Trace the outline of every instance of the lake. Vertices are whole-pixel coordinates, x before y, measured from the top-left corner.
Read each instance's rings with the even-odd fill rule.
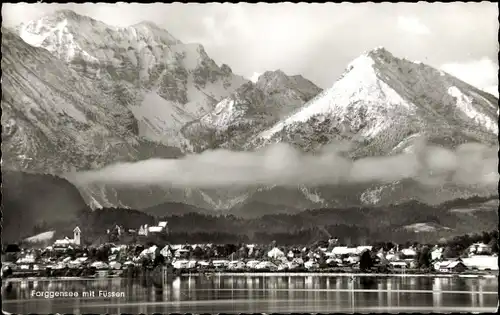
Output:
[[[35,280],[10,280],[11,287],[2,286],[3,310],[13,313],[107,313],[111,314],[130,313],[190,313],[294,312],[496,312],[498,300],[498,278],[465,278],[399,277],[365,277],[289,276],[232,276],[215,274],[211,276],[178,276],[162,285],[146,279],[125,279],[121,278],[105,279]],[[64,296],[44,298],[43,294],[48,294],[52,291],[68,295]]]

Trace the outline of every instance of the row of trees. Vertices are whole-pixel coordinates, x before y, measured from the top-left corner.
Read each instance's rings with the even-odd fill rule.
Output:
[[[489,232],[485,231],[479,233],[475,233],[471,235],[467,234],[458,236],[448,239],[443,239],[439,240],[439,244],[446,247],[442,255],[446,258],[454,258],[466,255],[467,254],[466,250],[475,243],[482,243],[487,244],[491,246],[491,253],[498,253],[499,251],[498,239],[499,235],[498,230],[494,230]]]

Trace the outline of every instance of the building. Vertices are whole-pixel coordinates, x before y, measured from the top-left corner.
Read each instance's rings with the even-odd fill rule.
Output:
[[[437,247],[431,251],[431,260],[434,261],[440,260],[442,256],[444,249],[441,247]]]
[[[478,255],[476,254],[483,255],[487,255],[492,253],[492,247],[489,245],[482,243],[475,243],[469,247],[469,255]]]
[[[475,270],[499,270],[498,256],[480,255],[475,255],[468,258],[463,258],[463,263],[469,268]]]
[[[163,232],[163,227],[157,226],[152,226],[147,228],[149,229],[147,230],[148,234],[153,233],[159,233]]]
[[[160,221],[158,224],[158,226],[163,228],[163,232],[167,234],[169,233],[168,222],[169,221]]]
[[[460,260],[456,260],[452,261],[444,261],[440,262],[435,265],[435,269],[439,271],[440,272],[447,272],[445,273],[454,272],[464,272],[467,268],[465,264]]]
[[[392,261],[388,263],[391,268],[398,269],[405,269],[409,267],[406,261]]]
[[[53,246],[55,249],[60,248],[66,248],[72,245],[74,245],[74,239],[70,239],[67,237],[63,238],[65,239],[59,239],[54,242]]]
[[[80,244],[81,246],[81,230],[77,225],[73,231],[74,235],[73,240],[74,244],[79,246]]]
[[[66,237],[63,239],[59,239],[54,242],[53,247],[56,248],[66,248],[70,246],[75,245],[80,246],[81,244],[81,235],[82,231],[81,230],[78,226],[74,228],[73,233],[73,239]]]
[[[169,230],[168,229],[168,222],[166,221],[161,221],[155,226],[148,226],[147,224],[141,225],[138,231],[137,235],[147,236],[152,233],[157,234],[159,233],[168,234]]]
[[[168,222],[166,221],[160,221],[157,226],[152,226],[147,228],[148,232],[146,233],[160,233],[167,234],[168,232]]]
[[[346,246],[337,246],[332,249],[331,254],[337,256],[346,256],[353,255],[357,253],[357,248],[350,248]]]
[[[148,234],[148,225],[146,224],[142,225],[141,225],[138,232],[138,235],[147,236]]]

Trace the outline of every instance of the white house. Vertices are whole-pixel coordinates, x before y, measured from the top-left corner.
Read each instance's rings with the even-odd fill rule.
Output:
[[[439,271],[440,272],[462,272],[468,268],[466,266],[462,261],[458,260],[454,260],[452,261],[444,261],[434,264],[434,269]]]
[[[158,226],[163,228],[163,232],[168,233],[169,229],[168,231],[168,221],[160,221],[158,224]]]
[[[415,249],[411,248],[406,248],[401,251],[401,252],[404,256],[409,257],[416,257],[417,255],[417,251],[416,253]]]
[[[285,257],[285,253],[276,247],[274,247],[274,248],[270,250],[267,254],[267,255],[269,258],[278,260],[279,259],[284,259]]]
[[[407,262],[403,261],[392,261],[388,264],[393,268],[407,268],[408,266]]]
[[[166,245],[160,252],[161,255],[168,258],[172,258],[173,255],[170,249],[170,246],[168,245]]]
[[[467,258],[463,258],[462,260],[465,266],[466,266],[471,269],[485,270],[489,269],[490,270],[499,270],[498,260],[498,256],[480,255],[474,255],[474,256]]]
[[[334,247],[331,252],[334,255],[340,256],[343,255],[349,255],[356,254],[357,250],[357,248],[350,248],[346,246],[336,246],[338,247]]]
[[[372,250],[373,246],[360,246],[356,247],[356,254],[360,254],[367,250],[370,251]]]
[[[73,241],[74,244],[79,245],[81,244],[81,229],[77,226],[76,226],[73,231],[74,234]]]
[[[147,236],[148,234],[148,228],[146,223],[145,225],[141,225],[139,229],[138,234],[139,235]]]
[[[491,254],[492,250],[491,246],[483,243],[475,243],[469,247],[469,254]]]
[[[157,226],[150,226],[152,227],[148,227],[148,234],[151,233],[159,233],[163,231],[163,227]]]
[[[437,248],[435,248],[435,249],[431,251],[431,260],[434,261],[441,259],[443,251],[443,248],[441,247]]]

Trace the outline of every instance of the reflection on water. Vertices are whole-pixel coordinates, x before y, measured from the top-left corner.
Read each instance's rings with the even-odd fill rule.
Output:
[[[417,277],[387,278],[291,276],[231,276],[215,275],[211,277],[199,276],[188,276],[178,277],[162,285],[154,284],[146,279],[136,280],[124,279],[76,280],[44,280],[30,281],[26,280],[13,282],[10,289],[3,288],[2,297],[4,310],[14,313],[52,313],[56,312],[79,314],[92,312],[97,313],[151,313],[192,312],[196,313],[247,312],[341,312],[358,311],[371,312],[386,311],[393,312],[410,311],[414,312],[467,311],[495,311],[498,299],[498,281],[495,277],[490,279],[468,278],[439,278]],[[58,297],[50,299],[31,296],[34,290],[39,292],[54,291],[79,293],[79,297]],[[99,296],[99,291],[124,292],[124,297]],[[94,292],[94,296],[82,296],[90,292]]]

